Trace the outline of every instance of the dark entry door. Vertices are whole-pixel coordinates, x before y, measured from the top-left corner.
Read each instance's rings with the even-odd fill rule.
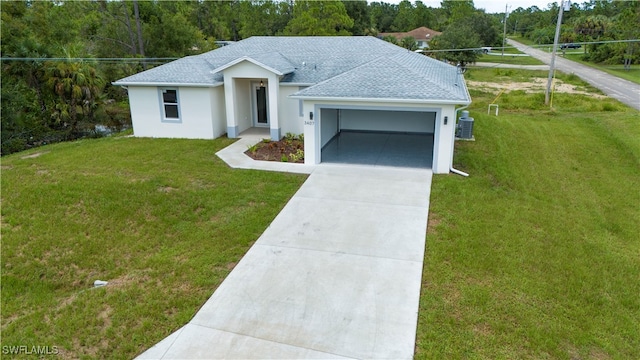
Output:
[[[266,87],[262,86],[256,86],[256,119],[257,125],[268,125],[267,104]]]

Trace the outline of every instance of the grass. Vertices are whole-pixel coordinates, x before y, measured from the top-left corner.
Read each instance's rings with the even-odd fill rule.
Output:
[[[532,57],[528,56],[509,56],[506,52],[504,56],[488,55],[484,54],[480,56],[477,62],[486,62],[506,64],[523,65],[544,65],[544,63]]]
[[[417,359],[483,358],[640,359],[640,297],[640,218],[638,182],[640,175],[640,127],[636,112],[612,99],[597,100],[585,95],[555,94],[553,110],[543,104],[544,95],[512,91],[500,96],[500,117],[486,115],[486,106],[496,95],[481,88],[471,88],[476,141],[456,143],[455,167],[472,174],[467,179],[456,175],[434,176],[416,346]],[[301,184],[305,176],[267,172],[229,169],[213,153],[231,142],[228,138],[213,141],[119,138],[109,138],[52,145],[2,158],[2,252],[1,257],[2,345],[56,346],[66,358],[132,358],[188,322]],[[533,77],[546,77],[546,72],[508,69],[471,69],[464,75],[476,81],[529,81]],[[588,88],[574,75],[559,75],[563,81]],[[95,279],[111,281],[108,287],[91,288]]]
[[[640,281],[640,192],[637,187],[640,176],[640,129],[636,111],[610,99],[596,101],[585,95],[556,94],[554,110],[544,106],[544,94],[504,93],[500,99],[500,117],[486,115],[486,106],[496,95],[471,88],[473,103],[469,110],[475,119],[475,142],[456,143],[455,167],[471,174],[468,178],[452,175],[434,177],[431,195],[430,214],[417,335],[416,359],[454,358],[503,359],[640,359]]]
[[[223,138],[213,141],[119,138],[79,141],[48,146],[2,158],[2,252],[1,257],[2,345],[56,346],[61,356],[68,358],[132,358],[187,323],[303,182],[304,176],[271,172],[230,169],[213,154],[233,141]],[[108,287],[92,288],[96,279],[109,281]],[[38,157],[24,157],[39,153]]]
[[[532,57],[528,56],[518,56],[524,54],[515,48],[507,46],[504,50],[504,56],[502,56],[502,49],[498,48],[494,49],[492,53],[500,55],[494,55],[482,54],[476,62],[486,62],[507,64],[520,65],[544,65],[544,63]]]

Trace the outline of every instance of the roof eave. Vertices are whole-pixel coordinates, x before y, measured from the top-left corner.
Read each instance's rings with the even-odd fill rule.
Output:
[[[431,104],[460,105],[467,105],[471,104],[470,98],[466,100],[421,99],[384,98],[377,98],[355,97],[335,97],[313,96],[297,95],[293,94],[288,96],[291,98],[306,100],[335,101],[351,101],[374,102],[408,103]]]
[[[280,85],[283,86],[305,86],[307,87],[315,85],[317,83],[313,83],[295,82],[280,82]]]
[[[160,82],[127,82],[117,81],[110,84],[117,86],[140,86],[163,87],[217,87],[223,85],[223,82],[217,82],[212,84],[198,83],[182,83]]]

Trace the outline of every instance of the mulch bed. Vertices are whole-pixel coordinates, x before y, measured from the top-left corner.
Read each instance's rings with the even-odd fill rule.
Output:
[[[298,139],[291,139],[283,138],[282,140],[278,141],[263,140],[250,148],[244,153],[255,160],[273,161],[284,162],[304,163],[304,142]]]

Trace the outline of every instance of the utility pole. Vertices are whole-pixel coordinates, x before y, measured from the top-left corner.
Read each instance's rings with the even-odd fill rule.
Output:
[[[506,25],[508,8],[508,4],[505,4],[505,11],[503,23],[503,34],[502,53],[502,57],[504,57],[504,53],[506,38]]]
[[[563,14],[564,4],[564,0],[561,0],[560,3],[559,12],[556,29],[551,59],[549,72],[548,77],[548,81],[545,94],[545,105],[549,105],[550,99],[550,94],[553,77],[555,66],[555,61],[557,49],[561,26]]]

